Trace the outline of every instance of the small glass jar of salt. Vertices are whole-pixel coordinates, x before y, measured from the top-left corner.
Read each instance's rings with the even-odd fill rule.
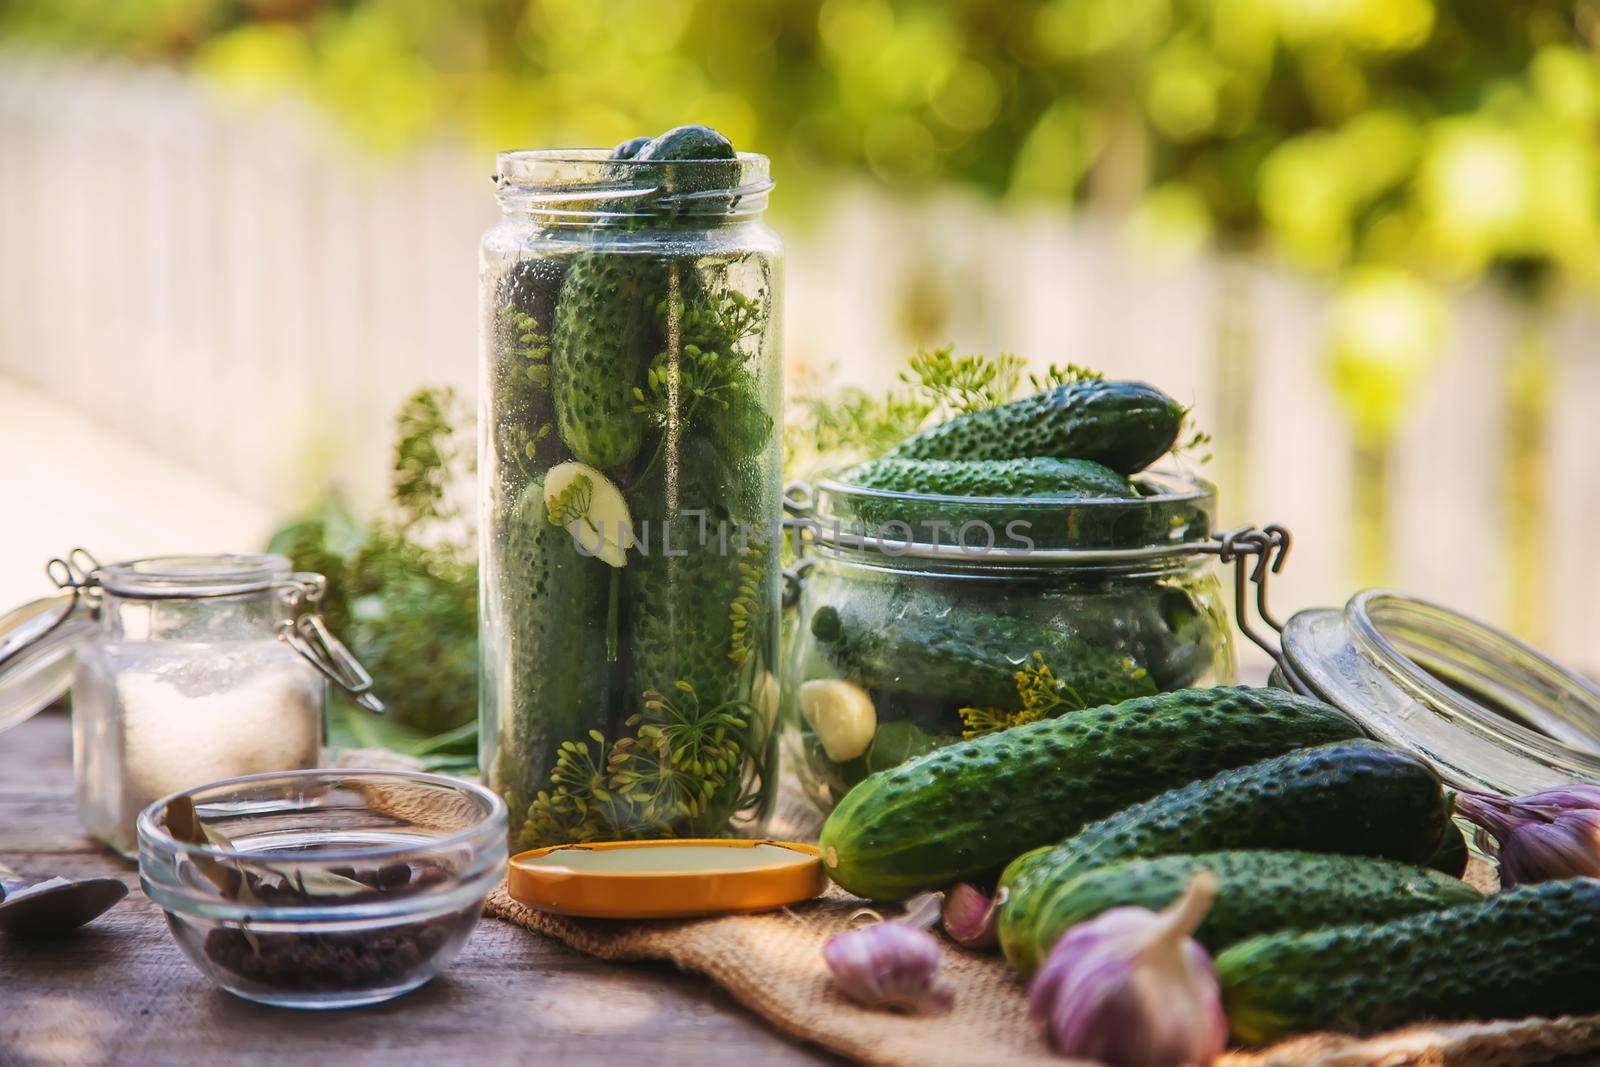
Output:
[[[89,596],[99,623],[77,645],[72,690],[74,760],[80,816],[87,831],[126,855],[136,855],[135,818],[149,803],[175,792],[239,775],[316,767],[320,761],[328,679],[347,687],[368,707],[381,707],[366,691],[371,681],[322,623],[315,609],[324,585],[319,575],[294,572],[285,556],[270,555],[165,557],[99,566],[64,584]]]

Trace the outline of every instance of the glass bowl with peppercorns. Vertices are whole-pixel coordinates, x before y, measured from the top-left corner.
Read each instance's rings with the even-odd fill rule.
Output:
[[[506,862],[506,807],[496,794],[479,786],[443,776],[380,770],[311,770],[246,776],[197,787],[152,803],[137,822],[141,881],[146,895],[164,910],[174,935],[191,962],[225,989],[248,1000],[288,1007],[323,1009],[375,1003],[406,993],[438,974],[457,954],[479,918],[484,900],[503,876]]]

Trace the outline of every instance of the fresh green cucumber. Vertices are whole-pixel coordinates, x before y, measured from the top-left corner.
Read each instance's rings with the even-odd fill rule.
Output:
[[[1125,475],[1140,471],[1173,448],[1185,415],[1183,407],[1160,390],[1141,382],[1082,379],[1024,398],[954,418],[914,434],[889,454],[895,458],[931,460],[1004,460],[1040,456],[1094,461]]]
[[[997,497],[1012,498],[1049,497],[1135,499],[1140,495],[1127,479],[1097,462],[1044,457],[996,460],[975,460],[913,459],[888,457],[869,461],[843,471],[841,479],[858,488],[888,492],[963,497]]]
[[[608,250],[581,253],[573,258],[562,282],[551,337],[551,380],[556,422],[560,437],[578,460],[603,471],[615,471],[638,455],[648,429],[648,416],[636,410],[635,390],[640,388],[651,360],[660,346],[654,315],[664,275],[659,257]]]
[[[1042,961],[1065,931],[1114,907],[1137,906],[1160,911],[1180,896],[1196,870],[1210,870],[1219,880],[1219,893],[1194,938],[1213,952],[1248,937],[1284,929],[1306,929],[1329,924],[1392,919],[1422,911],[1436,910],[1479,900],[1482,894],[1465,883],[1436,871],[1381,859],[1298,851],[1223,851],[1128,860],[1086,871],[1057,889],[1035,927],[1034,958]]]
[[[1328,705],[1275,690],[1240,688],[1190,690],[1136,699],[1014,728],[950,746],[868,778],[849,793],[824,823],[820,840],[827,874],[847,890],[869,898],[898,899],[960,881],[988,881],[1013,857],[1076,832],[1084,824],[1175,785],[1300,747],[1361,735],[1353,719]]]
[[[1147,537],[1151,508],[1140,503],[1139,492],[1121,475],[1092,461],[1045,458],[997,460],[934,460],[885,458],[869,461],[841,473],[841,479],[862,492],[835,495],[834,508],[839,517],[856,520],[884,536],[898,539],[961,545],[969,550],[1059,546],[1085,540],[1110,540],[1120,545]],[[1085,508],[1060,507],[1061,501],[1107,501],[1127,501],[1127,505],[1090,514]]]
[[[1459,879],[1465,872],[1470,858],[1468,845],[1462,829],[1450,818],[1445,826],[1442,842],[1434,854],[1427,862],[1426,866]]]
[[[1438,774],[1423,760],[1408,752],[1363,739],[1340,741],[1286,753],[1174,788],[1087,825],[1011,882],[1000,919],[1000,939],[1008,960],[1024,974],[1033,970],[1040,922],[1058,893],[1083,871],[1130,858],[1239,849],[1291,849],[1381,857],[1408,863],[1424,863],[1439,847],[1448,809]]]
[[[959,706],[1015,708],[1017,701],[1016,672],[1030,665],[1036,652],[1055,675],[1064,710],[1094,707],[1156,692],[1156,687],[1143,667],[1119,651],[1100,647],[1015,615],[956,608],[940,617],[910,612],[888,619],[845,601],[816,609],[809,627],[831,661],[847,676],[868,689],[939,698]]]
[[[690,166],[640,167],[644,177],[656,182],[663,193],[679,194],[733,189],[739,182],[739,168],[736,151],[730,140],[719,132],[703,125],[687,125],[674,128],[638,146],[631,157],[640,163],[695,164]],[[625,142],[619,150],[632,142]]]
[[[641,533],[650,543],[633,554],[625,570],[634,698],[647,691],[670,693],[683,682],[691,686],[700,705],[708,708],[739,697],[744,661],[737,653],[736,634],[745,634],[749,645],[763,647],[763,659],[769,662],[766,646],[776,616],[777,578],[775,550],[758,524],[763,488],[729,469],[708,441],[690,437],[679,456],[636,494]]]
[[[1600,1009],[1600,880],[1579,878],[1516,887],[1474,903],[1379,923],[1355,923],[1302,932],[1282,932],[1249,939],[1227,949],[1214,960],[1231,1031],[1239,1042],[1255,1045],[1310,1031],[1375,1032],[1423,1020],[1502,1019],[1589,1013]]]
[[[549,523],[541,480],[528,485],[508,516],[493,566],[500,581],[491,583],[489,595],[501,597],[505,673],[493,683],[506,691],[501,703],[509,709],[502,749],[505,765],[521,768],[523,775],[495,782],[508,801],[513,839],[525,849],[555,842],[517,838],[529,804],[548,783],[544,776],[555,763],[557,746],[604,727],[612,696],[605,635],[610,568],[599,559],[583,555],[566,529]]]

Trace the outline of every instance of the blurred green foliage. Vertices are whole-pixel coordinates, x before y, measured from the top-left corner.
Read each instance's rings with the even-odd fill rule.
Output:
[[[1143,225],[1270,251],[1315,271],[1373,262],[1445,280],[1467,279],[1502,265],[1523,278],[1551,267],[1588,282],[1597,281],[1599,68],[1593,50],[1597,3],[1379,0],[511,0],[11,0],[0,15],[3,33],[184,63],[246,94],[294,89],[326,108],[358,141],[380,149],[403,147],[447,127],[478,149],[515,145],[604,144],[691,119],[721,127],[736,143],[777,156],[791,195],[819,172],[865,171],[898,188],[956,181],[1004,197],[1126,209]]]
[[[297,569],[323,574],[328,586],[320,610],[333,632],[345,641],[374,678],[374,690],[388,706],[382,723],[365,723],[364,712],[342,705],[340,717],[355,732],[338,743],[358,744],[381,729],[379,744],[434,759],[468,757],[452,745],[438,751],[441,736],[460,742],[455,729],[475,721],[477,706],[477,571],[471,527],[454,500],[455,488],[470,473],[470,418],[449,389],[420,389],[398,411],[391,484],[392,509],[386,516],[363,523],[333,493],[314,511],[275,532],[268,549],[288,555]]]

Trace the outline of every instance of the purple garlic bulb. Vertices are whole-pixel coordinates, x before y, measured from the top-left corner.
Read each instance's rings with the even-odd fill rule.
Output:
[[[1555,787],[1515,798],[1463,790],[1456,797],[1456,811],[1487,833],[1493,840],[1499,857],[1501,881],[1506,886],[1577,877],[1600,877],[1600,786],[1582,784]]]
[[[1159,914],[1140,907],[1117,907],[1070,929],[1055,945],[1031,985],[1029,999],[1030,1016],[1061,1054],[1099,1061],[1112,1067],[1204,1067],[1221,1054],[1226,1045],[1227,1023],[1211,958],[1190,936],[1207,914],[1217,891],[1216,877],[1208,871],[1200,871],[1177,901]]]

